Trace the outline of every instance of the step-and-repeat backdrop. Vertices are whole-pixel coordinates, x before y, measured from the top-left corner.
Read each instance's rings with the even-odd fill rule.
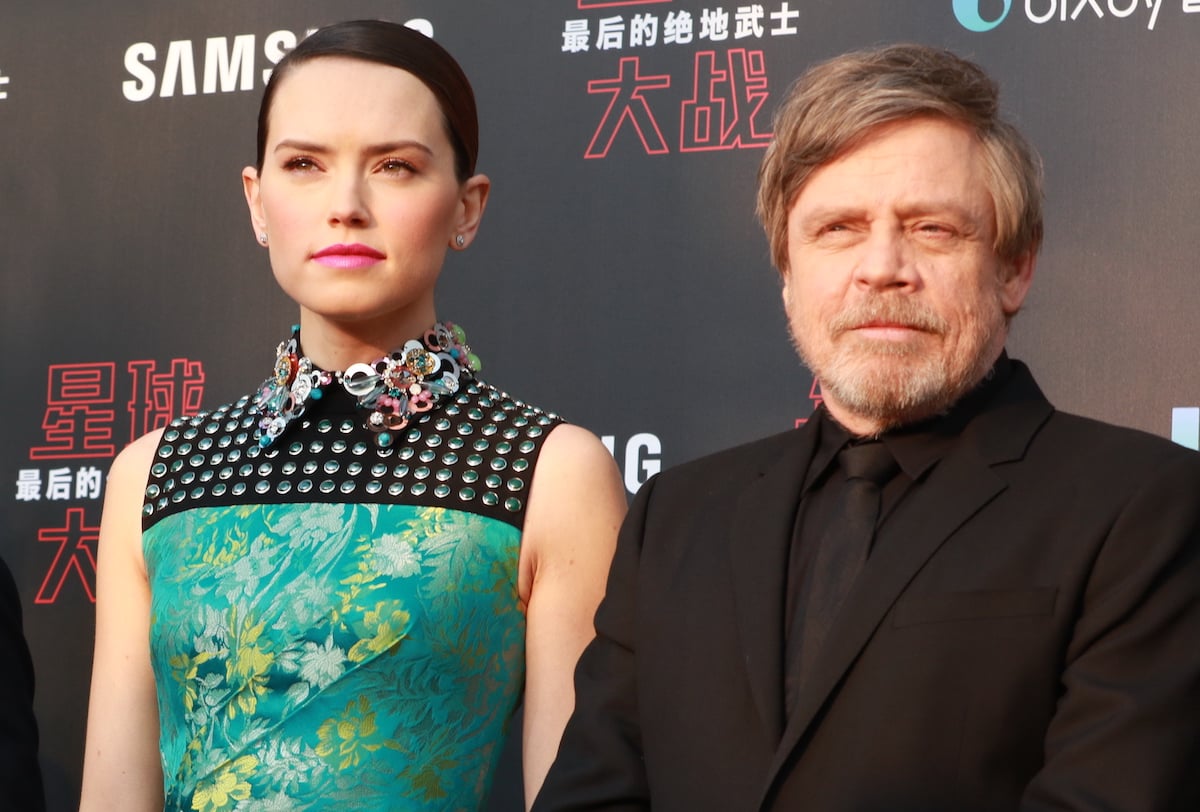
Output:
[[[52,810],[73,809],[78,792],[92,643],[96,540],[109,461],[126,443],[178,413],[213,407],[257,385],[296,314],[275,285],[245,215],[239,171],[253,161],[255,108],[272,65],[310,29],[341,18],[376,17],[422,26],[459,58],[474,83],[481,107],[481,167],[493,180],[493,196],[477,243],[449,260],[440,286],[439,315],[464,324],[489,380],[594,430],[614,452],[630,492],[662,467],[791,426],[808,416],[819,393],[791,352],[766,243],[753,216],[755,170],[771,132],[771,112],[791,80],[813,61],[869,44],[914,40],[948,47],[982,62],[1002,83],[1007,111],[1041,149],[1047,169],[1048,235],[1031,297],[1010,341],[1059,407],[1138,427],[1195,447],[1200,439],[1196,257],[1200,250],[1200,0],[523,0],[513,3],[436,0],[262,0],[239,3],[133,0],[91,4],[46,0],[0,10],[0,236],[1,312],[0,552],[17,576],[37,672],[43,760]],[[493,807],[519,809],[516,768],[507,766]]]

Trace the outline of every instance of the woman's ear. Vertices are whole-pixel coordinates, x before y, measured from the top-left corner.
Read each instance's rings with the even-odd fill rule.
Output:
[[[245,198],[249,211],[252,227],[256,239],[261,245],[266,245],[268,233],[266,220],[262,209],[260,193],[260,183],[257,168],[248,165],[242,171],[242,176]]]
[[[461,250],[472,242],[478,230],[486,205],[490,189],[490,180],[486,175],[476,174],[462,184],[459,204],[457,210],[453,231],[449,238],[449,245],[456,250]]]

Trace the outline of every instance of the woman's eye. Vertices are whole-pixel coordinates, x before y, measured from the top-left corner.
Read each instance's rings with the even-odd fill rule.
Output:
[[[314,169],[316,165],[310,158],[304,157],[295,157],[288,160],[284,163],[284,169],[290,171],[305,171]]]
[[[393,173],[404,172],[415,172],[413,165],[404,160],[396,158],[390,158],[381,163],[380,168],[385,172]]]

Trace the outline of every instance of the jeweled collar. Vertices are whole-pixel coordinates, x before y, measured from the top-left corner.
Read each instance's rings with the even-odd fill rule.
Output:
[[[404,428],[413,416],[433,409],[442,397],[457,392],[462,376],[471,377],[482,368],[479,359],[471,351],[462,328],[450,322],[439,322],[425,332],[422,340],[410,340],[399,349],[370,364],[356,363],[342,372],[330,372],[319,369],[300,352],[299,325],[293,325],[291,337],[277,346],[274,374],[263,382],[255,398],[255,404],[261,412],[256,438],[263,449],[270,446],[287,428],[290,423],[302,415],[310,401],[320,399],[324,388],[335,380],[357,400],[357,405],[366,412],[365,426],[376,433],[376,443],[381,447],[391,446],[395,438],[394,432]]]

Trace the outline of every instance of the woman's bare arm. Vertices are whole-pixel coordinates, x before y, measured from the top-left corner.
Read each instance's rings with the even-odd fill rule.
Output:
[[[158,745],[159,731],[155,684],[150,662],[149,637],[150,595],[141,543],[141,511],[144,490],[159,435],[157,431],[136,441],[118,455],[110,468],[98,546],[96,625],[95,646],[86,737],[81,812],[161,810],[163,805],[162,778]]]
[[[521,561],[521,594],[527,603],[526,670],[523,752],[526,805],[531,805],[556,754],[561,735],[574,706],[573,677],[577,659],[594,634],[593,617],[604,590],[618,529],[626,511],[626,499],[617,468],[610,454],[593,434],[573,425],[561,425],[551,433],[541,451],[524,526]]]

